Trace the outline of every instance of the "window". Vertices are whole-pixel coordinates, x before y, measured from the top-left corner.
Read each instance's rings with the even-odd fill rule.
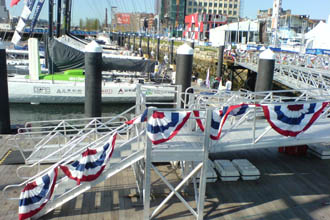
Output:
[[[214,3],[214,7],[217,7],[217,3]]]
[[[197,11],[196,7],[195,9],[194,7],[193,12],[196,13]]]
[[[202,7],[202,2],[199,2],[199,6]]]
[[[212,2],[209,2],[209,7],[212,7]]]
[[[224,5],[221,3],[220,2],[219,7],[222,7]]]
[[[197,6],[197,2],[194,2],[194,6]]]
[[[237,15],[237,11],[233,11],[233,15]]]
[[[192,9],[190,8],[188,8],[188,14],[191,14],[192,13]]]
[[[191,6],[192,6],[192,1],[189,1],[188,5]]]
[[[207,7],[207,2],[204,2],[204,7]]]
[[[234,8],[237,8],[237,4],[234,4]]]
[[[227,14],[227,11],[225,10],[224,9],[223,14]]]
[[[217,10],[214,10],[213,13],[216,14],[217,14]]]
[[[231,4],[229,4],[229,8],[233,8],[233,5]]]
[[[232,13],[232,11],[230,9],[228,13],[230,16]]]
[[[208,11],[205,9],[202,11],[205,13]]]
[[[227,8],[227,4],[225,2],[224,7],[225,8]]]
[[[211,14],[212,12],[212,10],[208,10],[208,13]]]
[[[222,14],[222,10],[219,10],[219,14]]]
[[[201,13],[202,9],[200,8],[199,7],[198,12]]]

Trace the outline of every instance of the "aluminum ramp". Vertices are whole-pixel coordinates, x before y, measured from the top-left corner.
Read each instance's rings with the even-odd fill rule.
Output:
[[[139,151],[135,152],[119,162],[111,161],[111,159],[115,159],[119,160],[119,158],[111,158],[110,163],[100,176],[95,181],[89,182],[84,182],[77,186],[76,182],[72,180],[67,177],[64,177],[57,182],[52,198],[40,212],[35,215],[32,219],[37,219],[60,206],[64,204],[74,198],[87,191],[98,184],[108,179],[130,166],[144,158],[144,150]]]

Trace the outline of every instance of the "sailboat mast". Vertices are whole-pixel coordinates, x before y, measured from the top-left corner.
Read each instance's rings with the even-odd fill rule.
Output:
[[[72,0],[66,0],[68,1],[67,10],[67,33],[69,33],[71,28],[71,14],[72,4]]]
[[[53,0],[49,0],[49,21],[48,30],[48,34],[49,38],[52,38],[53,36],[53,11],[54,7],[53,6]]]
[[[60,37],[61,33],[61,14],[62,4],[62,0],[58,0],[57,3],[57,26],[56,28],[57,32],[56,37]]]

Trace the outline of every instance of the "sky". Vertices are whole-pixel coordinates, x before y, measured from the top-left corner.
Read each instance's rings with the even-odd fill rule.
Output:
[[[108,8],[108,20],[110,23],[110,8],[114,6],[118,7],[118,12],[154,12],[154,0],[73,0],[73,24],[78,24],[80,19],[91,18],[99,18],[103,23],[105,15],[105,8]],[[305,15],[310,15],[310,19],[323,19],[327,20],[330,13],[330,0],[282,0],[282,6],[284,10],[291,9],[292,14]],[[243,3],[243,13],[241,17],[257,18],[256,16],[258,9],[266,9],[271,8],[273,4],[273,0],[241,0]],[[9,7],[11,0],[6,0],[7,6],[11,15],[16,16],[20,15],[24,4],[24,0],[21,0],[17,6]],[[41,14],[41,18],[46,19],[48,18],[48,1],[46,0]]]

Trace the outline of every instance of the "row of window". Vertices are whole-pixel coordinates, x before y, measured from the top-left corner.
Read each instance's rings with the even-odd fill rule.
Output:
[[[199,6],[198,4],[199,7],[205,6],[203,7],[208,7],[206,6],[212,7],[213,5],[215,6],[213,7],[218,7],[218,3],[215,3],[213,4],[212,2],[206,3],[208,2],[204,2],[204,6],[202,3],[203,2],[199,2]],[[236,8],[239,6],[236,4],[228,4],[226,3],[222,4],[224,3],[219,3],[219,7],[222,7],[227,8],[227,6],[230,8]],[[192,6],[193,5],[191,0],[190,2],[189,0],[188,6]],[[194,2],[194,6],[197,6],[197,4],[197,2]]]
[[[213,10],[209,9],[208,11],[205,9],[204,10],[200,9],[197,10],[196,8],[192,9],[193,8],[188,8],[188,11],[187,9],[188,14],[195,13],[198,11],[198,13],[207,13],[207,12],[210,14],[227,14],[227,10]],[[228,10],[228,15],[237,15],[237,11]]]

